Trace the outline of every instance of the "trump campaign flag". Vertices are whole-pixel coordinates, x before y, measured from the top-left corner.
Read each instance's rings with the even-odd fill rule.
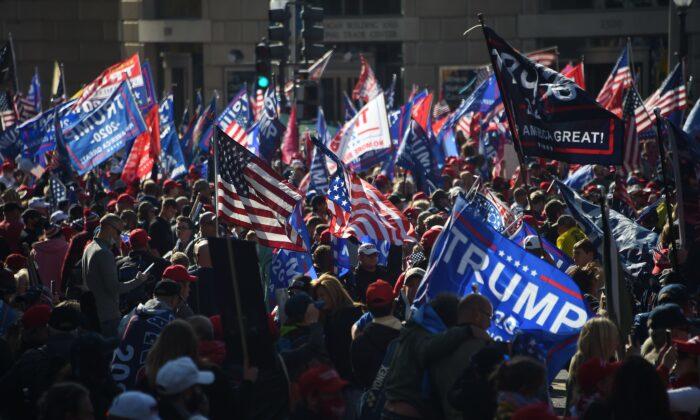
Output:
[[[415,120],[411,120],[409,128],[406,132],[404,139],[399,148],[396,158],[396,165],[410,171],[418,188],[427,193],[434,191],[439,184],[440,178],[440,174],[437,162],[426,134],[421,127]]]
[[[582,89],[571,80],[548,68],[533,62],[514,49],[488,26],[482,26],[501,94],[516,141],[520,142],[524,155],[543,157],[573,163],[594,163],[608,165],[622,165],[623,137],[623,124],[619,118],[602,107]]]
[[[536,335],[541,342],[551,345],[548,353],[547,366],[552,379],[563,366],[567,357],[554,357],[555,354],[569,357],[574,354],[578,333],[590,316],[582,295],[576,283],[560,270],[528,252],[470,214],[466,200],[460,195],[456,201],[448,224],[435,243],[430,259],[429,266],[416,295],[416,305],[424,304],[441,293],[448,292],[463,296],[476,292],[489,299],[493,307],[494,315],[489,333],[496,341],[511,341],[521,334]]]
[[[174,179],[187,174],[184,157],[178,137],[174,119],[173,108],[173,95],[169,94],[161,103],[159,107],[159,117],[161,150],[160,159],[160,171],[164,178]]]
[[[586,86],[585,85],[584,64],[585,63],[581,62],[575,66],[570,63],[561,71],[561,74],[571,79],[580,87],[585,90]]]
[[[676,202],[681,205],[676,206],[677,217],[680,223],[681,241],[681,246],[691,245],[699,239],[700,215],[700,189],[698,185],[698,175],[700,167],[700,144],[693,140],[675,124],[667,119],[663,119],[668,128],[664,129],[668,136],[673,158],[673,172],[676,189]]]
[[[356,115],[341,128],[331,142],[328,148],[345,164],[354,169],[362,166],[361,156],[368,152],[391,148],[392,146],[384,98],[383,94],[379,94],[365,105]]]
[[[114,91],[118,89],[121,83],[125,81],[129,84],[136,102],[140,106],[144,107],[148,105],[149,97],[142,70],[140,60],[137,53],[127,59],[113,65],[102,72],[98,77],[76,94],[77,100],[74,106],[81,112],[89,112],[97,106],[103,101],[111,96]]]
[[[287,289],[291,284],[293,279],[298,275],[307,275],[313,279],[317,277],[309,251],[292,251],[285,249],[274,249],[273,254],[272,261],[270,265],[270,287],[271,291],[278,289]],[[302,238],[307,248],[311,250],[311,242],[310,237],[301,213],[301,206],[297,205],[289,219],[290,224]]]
[[[246,138],[246,133],[252,124],[253,118],[248,97],[247,88],[244,86],[233,98],[216,120],[216,124],[224,133],[237,142],[246,146],[244,142]]]
[[[121,178],[127,185],[137,179],[141,180],[151,175],[155,161],[161,151],[155,149],[156,144],[160,149],[159,107],[152,107],[145,115],[144,120],[146,124],[146,130],[135,139],[132,145],[122,171]]]
[[[361,66],[360,75],[352,93],[352,100],[361,100],[365,102],[369,102],[374,98],[382,93],[382,91],[371,67],[363,55],[360,54]]]
[[[539,238],[541,242],[542,248],[551,258],[557,268],[564,272],[574,263],[569,256],[547,240],[544,236],[540,236]],[[530,225],[523,221],[518,229],[514,234],[510,236],[511,241],[524,248],[525,241],[528,236],[538,235],[537,231]]]
[[[103,162],[120,150],[128,143],[148,129],[147,128],[131,90],[126,82],[122,82],[112,95],[91,112],[86,115],[77,123],[63,130],[62,137],[73,167],[81,175]]]
[[[263,107],[260,111],[260,115],[256,124],[258,126],[259,146],[259,155],[269,162],[280,147],[281,138],[285,130],[285,126],[280,122],[278,114],[278,104],[274,89],[271,85],[267,90],[264,97]]]

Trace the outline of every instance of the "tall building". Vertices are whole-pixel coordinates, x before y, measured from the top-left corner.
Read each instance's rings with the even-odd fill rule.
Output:
[[[454,104],[460,100],[460,91],[473,77],[476,70],[489,62],[481,31],[477,28],[463,37],[463,31],[477,23],[476,14],[483,11],[487,22],[517,48],[527,52],[556,45],[558,51],[558,65],[562,67],[569,61],[585,60],[587,87],[596,94],[629,36],[633,47],[633,57],[642,95],[648,94],[658,85],[677,58],[668,52],[678,50],[678,20],[672,0],[307,0],[307,4],[325,7],[325,44],[336,51],[322,81],[322,100],[328,119],[340,119],[339,98],[342,91],[350,91],[358,76],[360,52],[370,61],[380,82],[388,86],[392,73],[399,76],[399,96],[407,94],[413,84],[430,87]],[[68,88],[73,91],[96,76],[105,66],[136,52],[152,63],[159,92],[173,90],[178,109],[201,87],[207,100],[215,89],[222,97],[222,103],[245,84],[254,81],[254,47],[266,35],[269,0],[5,0],[0,2],[0,33],[12,31],[16,41],[21,83],[28,81],[34,66],[38,66],[47,84],[52,60],[65,61]],[[700,69],[700,6],[694,3],[687,16],[689,74]]]

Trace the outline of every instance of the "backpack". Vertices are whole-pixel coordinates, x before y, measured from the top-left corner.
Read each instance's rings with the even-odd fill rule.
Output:
[[[360,399],[360,410],[359,419],[364,420],[379,420],[386,401],[385,388],[385,382],[399,342],[399,337],[389,342],[382,363],[372,384],[362,395]]]

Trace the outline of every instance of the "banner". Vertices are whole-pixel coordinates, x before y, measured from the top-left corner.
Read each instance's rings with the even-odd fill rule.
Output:
[[[146,130],[146,125],[127,83],[123,82],[118,89],[113,92],[112,96],[78,122],[64,131],[62,136],[66,144],[66,148],[73,167],[81,175],[103,162],[120,150],[129,142]]]
[[[330,143],[329,149],[339,157],[342,162],[354,169],[359,165],[361,156],[367,152],[385,149],[392,147],[384,98],[384,94],[380,94],[369,102],[349,121],[343,126]]]
[[[455,203],[452,215],[445,229],[435,243],[427,272],[420,285],[416,297],[416,304],[423,304],[444,291],[463,296],[476,292],[489,299],[495,313],[488,333],[497,341],[512,341],[518,334],[536,334],[567,351],[570,357],[575,352],[576,340],[580,329],[590,316],[580,290],[574,281],[552,265],[529,253],[486,224],[470,216],[465,199],[460,196]],[[564,365],[555,366],[553,360],[548,360],[548,370],[558,372]]]
[[[160,171],[164,178],[174,179],[184,175],[188,172],[185,164],[184,157],[178,137],[174,121],[173,106],[173,95],[169,94],[160,104],[159,109],[160,140],[162,149],[160,156]]]
[[[398,150],[396,157],[396,165],[410,171],[412,175],[417,188],[429,194],[436,189],[440,182],[440,173],[438,169],[438,165],[427,136],[418,122],[412,120],[401,145]]]
[[[142,107],[147,107],[149,102],[149,97],[142,70],[140,60],[138,54],[135,54],[124,61],[117,63],[103,71],[98,77],[76,94],[77,100],[74,106],[77,112],[83,113],[92,111],[103,101],[110,97],[119,87],[122,82],[127,81],[131,88],[133,95],[138,105]]]
[[[516,134],[526,156],[537,156],[573,163],[590,163],[608,165],[622,165],[623,123],[618,117],[603,108],[591,97],[571,80],[548,68],[535,63],[515,50],[489,27],[483,27],[484,33],[503,100],[514,121]]]

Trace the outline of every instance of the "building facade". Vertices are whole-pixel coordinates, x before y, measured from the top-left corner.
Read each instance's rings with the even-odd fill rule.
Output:
[[[670,0],[310,0],[309,4],[325,7],[325,44],[337,50],[322,82],[322,100],[328,119],[340,119],[339,94],[351,91],[359,72],[359,54],[363,53],[372,64],[381,83],[388,86],[393,73],[398,75],[400,95],[405,96],[414,84],[433,88],[453,104],[460,100],[459,92],[473,77],[474,71],[489,62],[481,31],[477,29],[464,36],[463,32],[477,23],[476,14],[481,12],[498,33],[522,51],[530,51],[552,46],[558,47],[560,68],[570,61],[585,60],[587,85],[591,92],[597,93],[629,36],[642,96],[648,95],[658,84],[678,58],[669,53],[678,49],[678,17]],[[173,91],[178,109],[193,97],[196,88],[202,88],[207,100],[216,90],[222,98],[220,106],[245,83],[254,81],[254,47],[267,33],[268,0],[1,0],[0,19],[2,33],[12,32],[15,39],[21,82],[26,84],[36,65],[47,85],[53,59],[65,62],[68,89],[74,91],[117,59],[136,53],[151,62],[159,92]],[[694,3],[687,16],[689,74],[700,69],[700,5]]]

